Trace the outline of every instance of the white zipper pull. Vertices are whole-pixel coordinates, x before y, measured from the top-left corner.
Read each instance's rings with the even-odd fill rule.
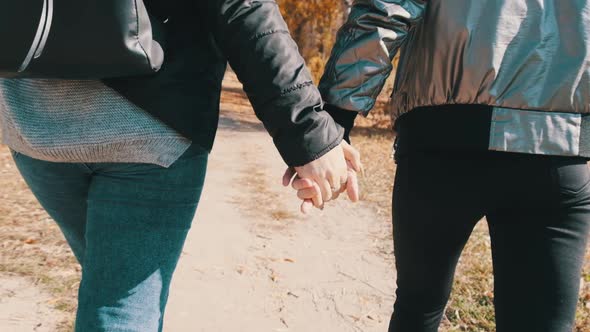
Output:
[[[34,57],[35,59],[39,58],[42,54],[45,48],[45,47],[49,34],[52,25],[54,5],[54,0],[47,0],[48,8],[47,12],[47,16],[42,39],[38,47]]]
[[[52,21],[53,11],[53,0],[44,0],[43,8],[39,23],[35,37],[31,46],[28,53],[23,62],[17,72],[23,72],[27,69],[34,57],[37,58],[40,56],[43,51],[47,37],[49,33],[50,27]]]

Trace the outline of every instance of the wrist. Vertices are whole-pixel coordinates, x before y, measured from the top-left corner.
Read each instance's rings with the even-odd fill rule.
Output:
[[[357,112],[353,111],[349,111],[330,104],[325,104],[323,108],[334,120],[338,124],[345,129],[344,137],[344,141],[345,139],[350,144],[350,133],[354,125],[355,120],[358,114]]]

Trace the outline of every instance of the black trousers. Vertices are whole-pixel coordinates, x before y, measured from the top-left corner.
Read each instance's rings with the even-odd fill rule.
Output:
[[[474,227],[483,216],[487,217],[491,239],[494,273],[494,295],[497,332],[569,332],[573,329],[580,284],[581,270],[587,245],[590,226],[590,172],[585,160],[573,158],[538,156],[495,152],[468,153],[413,152],[398,160],[393,202],[394,245],[397,270],[397,295],[389,332],[430,332],[438,330],[451,290],[455,269],[461,253]]]

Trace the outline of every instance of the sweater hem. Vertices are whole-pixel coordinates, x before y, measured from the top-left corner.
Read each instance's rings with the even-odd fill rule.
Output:
[[[32,158],[50,162],[63,163],[133,163],[154,164],[165,168],[169,167],[185,153],[191,145],[191,141],[183,139],[180,143],[178,138],[138,139],[115,142],[102,143],[62,147],[30,147],[17,141],[10,140],[10,136],[3,137],[3,143],[13,150],[17,152]]]

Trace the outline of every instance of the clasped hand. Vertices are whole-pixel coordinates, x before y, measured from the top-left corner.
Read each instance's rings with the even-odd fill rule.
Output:
[[[323,209],[324,203],[338,198],[340,194],[346,192],[349,198],[353,203],[359,200],[359,190],[357,173],[362,173],[362,166],[359,152],[344,140],[342,143],[320,158],[300,167],[288,168],[283,177],[283,186],[289,186],[290,184],[297,193],[298,198],[302,200],[301,209],[302,213],[307,213],[313,207]]]

